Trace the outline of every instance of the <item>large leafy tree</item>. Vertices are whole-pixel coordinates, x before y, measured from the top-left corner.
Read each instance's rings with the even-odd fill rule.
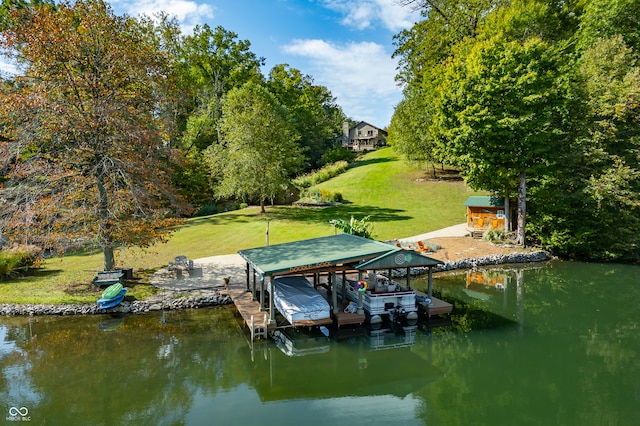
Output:
[[[177,56],[177,72],[180,77],[179,82],[181,89],[181,120],[183,129],[181,145],[184,161],[176,171],[174,178],[181,191],[192,203],[200,205],[210,203],[214,195],[211,188],[212,184],[209,171],[203,158],[202,151],[212,144],[217,144],[221,141],[220,125],[223,98],[233,87],[240,87],[248,81],[262,81],[261,67],[264,63],[264,59],[256,56],[251,50],[250,41],[239,39],[237,34],[220,26],[212,28],[206,24],[202,26],[196,26],[192,34],[185,36],[181,42],[180,52]]]
[[[460,165],[472,186],[510,196],[518,185],[528,198],[529,235],[546,247],[568,256],[595,259],[638,259],[639,230],[638,199],[640,174],[638,76],[640,28],[638,24],[638,0],[549,1],[521,0],[487,2],[480,15],[474,15],[472,6],[484,3],[471,0],[408,0],[403,3],[423,8],[424,20],[396,37],[401,66],[397,78],[405,85],[405,98],[396,111],[396,123],[407,123],[407,105],[420,104],[410,98],[417,95],[423,106],[424,128],[439,146],[435,153],[443,160]],[[391,130],[420,150],[420,144],[392,126]],[[520,196],[521,212],[525,211],[524,197]]]
[[[304,151],[310,166],[315,167],[321,166],[323,154],[334,144],[336,137],[340,133],[345,116],[330,91],[324,86],[316,85],[311,76],[302,74],[299,70],[284,64],[273,66],[266,83],[270,92],[274,94],[281,104],[289,110],[297,134],[299,138],[299,144]]]
[[[168,226],[176,223],[174,214],[184,206],[169,185],[168,168],[172,152],[167,148],[166,117],[163,101],[170,95],[172,86],[170,59],[159,43],[160,37],[151,22],[116,16],[107,4],[99,0],[84,0],[73,3],[17,9],[11,17],[17,24],[2,33],[1,46],[13,55],[24,71],[22,75],[3,81],[0,91],[0,123],[5,146],[1,156],[7,179],[2,190],[1,209],[3,232],[14,240],[24,239],[63,248],[78,244],[98,246],[103,250],[105,270],[112,269],[115,263],[114,248],[120,245],[145,246],[164,239],[169,233]]]
[[[213,29],[206,24],[202,26],[196,26],[192,34],[183,38],[180,63],[184,70],[183,75],[190,90],[194,105],[194,110],[189,116],[184,137],[187,150],[195,148],[202,150],[221,139],[219,126],[222,113],[222,100],[231,89],[238,87],[249,81],[262,81],[260,68],[264,63],[264,58],[257,57],[250,49],[251,45],[248,40],[239,40],[237,34],[220,26]]]
[[[438,87],[438,96],[435,102],[433,133],[450,163],[459,165],[465,174],[469,184],[474,187],[508,195],[513,189],[513,183],[518,182],[518,220],[517,239],[520,244],[524,244],[526,181],[527,173],[546,166],[554,156],[563,137],[559,125],[562,121],[562,86],[558,85],[558,67],[554,50],[546,43],[539,39],[531,39],[523,43],[493,38],[491,40],[474,42],[467,54],[460,54],[448,64]]]
[[[297,143],[295,130],[291,124],[289,113],[264,86],[250,82],[240,88],[232,89],[227,95],[223,104],[221,124],[222,136],[222,143],[212,145],[204,152],[212,170],[219,180],[218,194],[223,197],[234,197],[257,200],[261,207],[261,212],[265,213],[265,201],[276,196],[289,181],[290,177],[303,163],[304,157]]]

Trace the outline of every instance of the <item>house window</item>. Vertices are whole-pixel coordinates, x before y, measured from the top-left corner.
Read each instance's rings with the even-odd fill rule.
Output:
[[[505,218],[505,214],[504,210],[498,210],[496,216],[497,219],[503,219]]]
[[[358,133],[358,136],[362,136],[362,131],[359,129],[357,133]]]

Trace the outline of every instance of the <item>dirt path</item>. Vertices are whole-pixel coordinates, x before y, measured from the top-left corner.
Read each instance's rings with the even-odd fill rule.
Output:
[[[442,237],[429,239],[429,241],[439,244],[442,247],[428,256],[443,261],[453,261],[466,258],[478,258],[493,255],[504,255],[518,252],[525,253],[535,251],[535,248],[527,248],[523,249],[515,246],[498,245],[485,241],[466,236],[464,237]]]

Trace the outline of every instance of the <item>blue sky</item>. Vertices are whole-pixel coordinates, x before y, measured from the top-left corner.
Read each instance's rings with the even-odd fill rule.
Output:
[[[285,63],[312,77],[316,84],[326,86],[335,97],[347,116],[357,121],[364,120],[378,127],[389,126],[394,107],[401,100],[401,91],[394,81],[397,61],[391,58],[394,49],[392,37],[402,29],[411,27],[418,18],[417,14],[397,4],[397,0],[165,0],[110,0],[116,14],[144,15],[151,16],[160,9],[179,20],[185,33],[190,33],[195,25],[206,23],[212,27],[219,25],[238,34],[238,39],[250,40],[253,53],[266,59],[265,76],[274,65]],[[0,64],[0,71],[8,69]]]

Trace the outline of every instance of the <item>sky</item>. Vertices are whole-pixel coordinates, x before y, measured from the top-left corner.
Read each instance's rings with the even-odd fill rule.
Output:
[[[267,76],[272,67],[278,64],[286,64],[312,77],[315,84],[327,87],[349,118],[358,121],[365,121],[382,129],[390,124],[394,108],[401,99],[401,89],[395,82],[397,59],[391,59],[394,50],[393,36],[403,29],[411,27],[419,18],[418,14],[407,7],[398,6],[398,0],[108,0],[117,15],[127,14],[133,16],[143,15],[151,16],[159,10],[176,17],[185,34],[190,34],[196,25],[208,24],[212,28],[220,26],[237,34],[239,40],[248,40],[251,44],[251,52],[266,59],[263,74]],[[10,69],[0,63],[0,71],[6,72]]]

